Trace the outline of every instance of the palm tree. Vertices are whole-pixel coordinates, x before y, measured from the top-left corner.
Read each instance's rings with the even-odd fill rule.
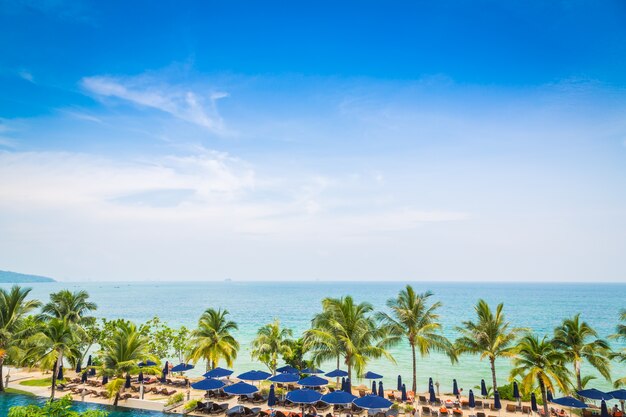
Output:
[[[354,368],[358,374],[362,373],[370,359],[375,358],[385,357],[395,363],[394,357],[385,349],[400,340],[398,336],[390,333],[388,329],[382,326],[378,326],[374,318],[372,305],[365,302],[356,304],[350,296],[339,298],[325,298],[322,302],[323,311],[315,316],[312,322],[312,329],[306,333],[310,344],[314,351],[319,349],[322,355],[327,354],[331,351],[330,347],[337,343],[337,350],[344,359],[344,363],[348,368],[348,378],[352,379],[352,369]]]
[[[278,360],[278,355],[290,355],[294,341],[290,339],[293,335],[292,329],[286,328],[280,328],[280,320],[276,319],[271,323],[267,324],[259,329],[257,333],[257,337],[253,340],[251,355],[252,357],[260,360],[267,365],[273,375],[275,374]]]
[[[417,377],[416,352],[419,348],[420,357],[426,357],[432,350],[446,353],[454,363],[456,356],[452,345],[448,339],[440,333],[441,329],[441,324],[436,310],[442,306],[441,302],[429,303],[429,299],[433,294],[429,292],[419,294],[408,284],[405,289],[400,291],[397,297],[387,300],[387,306],[393,314],[378,313],[378,317],[385,325],[389,326],[392,333],[406,337],[411,348],[412,354],[412,368],[413,372],[412,391],[417,392]]]
[[[62,359],[65,354],[72,352],[78,341],[75,330],[75,325],[64,319],[55,318],[42,325],[38,332],[29,338],[27,345],[29,346],[27,356],[36,357],[38,362],[45,369],[53,369],[51,385],[51,399],[55,397],[56,381],[59,368],[62,363]]]
[[[597,338],[597,332],[586,322],[580,320],[580,314],[577,314],[571,318],[564,319],[561,325],[554,330],[554,343],[557,349],[561,350],[569,361],[573,363],[575,377],[577,390],[583,390],[581,372],[582,361],[586,361],[599,371],[600,374],[610,381],[610,345],[604,340]]]
[[[8,349],[17,341],[16,332],[20,328],[20,323],[29,312],[40,306],[40,302],[35,300],[26,300],[27,297],[31,290],[28,288],[22,288],[18,286],[14,286],[9,290],[0,287],[0,392],[4,392],[3,366],[7,355]]]
[[[120,396],[120,392],[125,381],[125,375],[139,372],[138,363],[150,360],[158,363],[159,359],[149,353],[149,341],[148,337],[141,333],[133,323],[126,321],[120,321],[110,338],[105,340],[102,345],[102,349],[100,353],[102,360],[102,372],[115,378],[108,383],[107,388],[110,395],[114,396],[114,406],[117,406]],[[157,373],[161,370],[158,366],[151,368],[143,368],[142,371],[150,373]]]
[[[97,305],[89,300],[89,294],[84,290],[73,292],[66,290],[62,290],[58,292],[50,294],[50,302],[46,303],[42,308],[42,318],[46,319],[55,318],[65,318],[71,323],[81,323],[87,321],[92,321],[95,319],[86,315],[97,309]]]
[[[555,393],[555,387],[558,387],[562,392],[567,393],[570,384],[569,373],[565,365],[568,359],[565,354],[557,349],[552,341],[545,336],[541,339],[534,335],[530,334],[526,334],[519,342],[516,348],[516,355],[513,362],[514,367],[511,371],[511,379],[521,377],[521,388],[526,392],[531,392],[535,383],[538,384],[542,397],[545,415],[549,415],[548,407],[547,394],[548,389]]]
[[[239,344],[231,333],[239,329],[236,323],[227,319],[229,311],[220,309],[216,310],[209,308],[202,315],[199,320],[197,329],[192,332],[192,339],[191,343],[193,347],[190,354],[190,358],[195,365],[200,359],[205,359],[207,371],[216,367],[222,359],[226,361],[227,366],[231,366],[236,358],[239,348]]]
[[[620,320],[625,324],[619,323],[616,327],[616,333],[608,337],[612,339],[621,340],[626,341],[626,309],[622,309],[620,313]],[[626,347],[620,351],[612,353],[611,358],[623,363],[626,362]],[[617,388],[623,385],[626,385],[626,376],[618,379],[614,382],[615,387]]]
[[[458,353],[478,354],[482,358],[488,358],[490,363],[494,391],[497,391],[497,383],[495,362],[498,357],[513,357],[515,348],[513,344],[518,335],[523,329],[510,327],[510,322],[506,321],[503,311],[503,305],[501,302],[496,308],[495,314],[484,300],[480,299],[475,306],[475,310],[477,317],[477,322],[468,321],[462,322],[462,326],[457,328],[461,335],[455,342],[455,347]]]

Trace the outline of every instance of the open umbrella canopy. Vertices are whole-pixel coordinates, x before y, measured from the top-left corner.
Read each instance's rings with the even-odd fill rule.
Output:
[[[398,375],[397,380],[397,390],[400,391],[401,391],[402,387],[403,383],[402,385],[402,380],[401,375]]]
[[[348,392],[342,391],[335,391],[330,393],[326,394],[321,397],[321,401],[325,402],[332,405],[339,405],[343,404],[343,405],[352,403],[357,397]]]
[[[494,403],[493,405],[494,409],[498,410],[502,408],[499,391],[497,389],[494,393]]]
[[[601,403],[601,408],[600,417],[609,417],[608,409],[606,404],[605,400],[602,400]]]
[[[626,400],[626,389],[619,389],[614,391],[608,392],[614,399],[622,400]]]
[[[366,409],[382,409],[380,410],[391,408],[392,402],[385,398],[381,397],[377,395],[367,395],[357,399],[352,402],[357,406]]]
[[[488,394],[488,393],[484,379],[481,379],[481,395],[482,397],[486,397]]]
[[[127,389],[131,387],[131,379],[130,374],[127,373],[125,382],[124,387],[125,388]]]
[[[377,395],[377,385],[375,381],[373,381],[372,384],[372,388],[371,390],[373,395]]]
[[[263,371],[254,370],[252,371],[244,372],[236,377],[242,380],[253,381],[259,381],[268,379],[268,378],[272,375],[268,373]]]
[[[287,394],[286,399],[296,404],[311,404],[315,403],[321,399],[322,394],[316,391],[308,389],[299,389],[297,390],[291,391]]]
[[[279,373],[267,379],[272,382],[283,383],[291,383],[296,382],[300,380],[300,378],[298,374],[288,373]]]
[[[138,362],[138,366],[141,368],[146,367],[152,367],[158,365],[154,362],[149,360],[147,361],[143,361],[139,363]]]
[[[453,395],[457,396],[460,395],[458,387],[457,380],[455,379],[453,379]]]
[[[469,404],[468,404],[470,408],[475,408],[476,404],[475,403],[475,399],[474,394],[472,389],[470,389],[469,392],[469,401],[468,399]]]
[[[533,412],[537,412],[538,410],[536,397],[535,393],[531,393],[531,408]]]
[[[304,387],[315,387],[324,386],[328,384],[328,380],[324,378],[319,377],[315,375],[311,375],[298,381],[298,385],[300,385]]]
[[[258,388],[255,386],[241,381],[234,384],[228,386],[224,388],[224,392],[228,394],[235,395],[249,395],[258,392]]]
[[[209,391],[220,389],[226,386],[224,382],[220,380],[211,378],[204,378],[206,379],[191,384],[192,388],[200,390]]]
[[[519,399],[520,397],[519,389],[518,385],[516,381],[514,381],[513,384],[513,397]]]
[[[290,373],[297,374],[300,372],[295,367],[288,365],[286,365],[282,367],[276,369],[277,372],[282,373]]]
[[[362,378],[367,379],[378,379],[383,378],[383,376],[379,374],[369,371],[367,372],[361,376]]]
[[[378,392],[378,394],[380,397],[384,397],[384,393],[383,382],[381,381],[379,381]]]
[[[194,369],[194,366],[190,364],[182,363],[180,363],[172,368],[171,371],[172,372],[184,372],[189,370]]]
[[[331,378],[340,377],[344,377],[348,376],[348,372],[345,371],[340,369],[336,369],[332,371],[325,374],[325,376]]]
[[[603,392],[594,388],[590,388],[592,389],[587,389],[576,392],[581,396],[589,399],[600,400],[609,400],[614,398],[611,394]]]
[[[234,371],[226,369],[219,367],[217,367],[203,374],[204,377],[209,378],[219,378],[226,377],[230,376],[233,372]]]
[[[553,399],[553,403],[563,406],[573,408],[585,408],[589,407],[583,402],[579,400],[572,397],[567,396],[565,397]]]
[[[401,401],[403,402],[407,402],[408,400],[406,388],[406,385],[404,384],[402,384],[401,393]]]
[[[325,372],[321,370],[321,369],[313,367],[308,367],[302,370],[303,375],[304,374],[320,374]]]
[[[277,399],[275,393],[275,388],[273,383],[270,387],[268,395],[268,399],[267,403],[269,407],[273,407],[277,403]]]

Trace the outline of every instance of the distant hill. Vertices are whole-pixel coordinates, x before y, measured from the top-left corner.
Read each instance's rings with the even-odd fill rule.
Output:
[[[40,276],[34,275],[24,274],[8,271],[4,271],[0,270],[0,283],[36,283],[51,282],[55,282],[55,280],[51,278]]]

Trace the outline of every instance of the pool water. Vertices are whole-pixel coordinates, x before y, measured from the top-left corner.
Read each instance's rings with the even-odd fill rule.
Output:
[[[110,406],[106,406],[95,404],[76,402],[74,405],[74,410],[81,411],[92,409],[104,410],[110,412],[109,417],[155,417],[176,416],[173,414],[166,414],[159,412],[128,409],[121,407],[115,409]],[[45,399],[37,397],[13,394],[0,394],[0,416],[7,416],[11,407],[33,404],[43,404]]]

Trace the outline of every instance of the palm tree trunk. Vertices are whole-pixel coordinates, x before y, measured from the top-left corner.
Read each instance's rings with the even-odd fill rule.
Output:
[[[544,417],[546,417],[550,415],[549,413],[547,397],[547,391],[545,386],[542,380],[540,380],[539,383],[542,397],[544,412]]]
[[[3,355],[1,356],[0,357],[0,392],[4,392],[5,391],[3,373],[4,355]]]
[[[577,383],[577,391],[583,390],[582,389],[582,383],[580,365],[580,361],[575,360],[574,363],[574,367]]]
[[[490,363],[492,375],[493,385],[493,390],[495,396],[495,392],[497,389],[496,373],[495,364],[495,357],[490,357]]]
[[[116,407],[118,406],[118,404],[120,396],[120,391],[118,390],[115,395],[114,402],[113,401],[113,406]]]
[[[62,352],[59,352],[55,365],[53,369],[53,374],[51,380],[52,381],[51,388],[51,397],[49,397],[53,400],[55,396],[56,383],[59,367],[60,362],[62,357]]]
[[[338,354],[337,359],[337,365],[336,369],[339,369],[340,363],[340,357]],[[336,387],[339,387],[339,376],[337,376],[336,381]],[[0,375],[1,373],[1,368],[0,370]]]
[[[411,346],[412,352],[412,370],[413,374],[412,383],[412,389],[413,393],[417,393],[416,374],[416,351],[415,346],[412,342]]]

